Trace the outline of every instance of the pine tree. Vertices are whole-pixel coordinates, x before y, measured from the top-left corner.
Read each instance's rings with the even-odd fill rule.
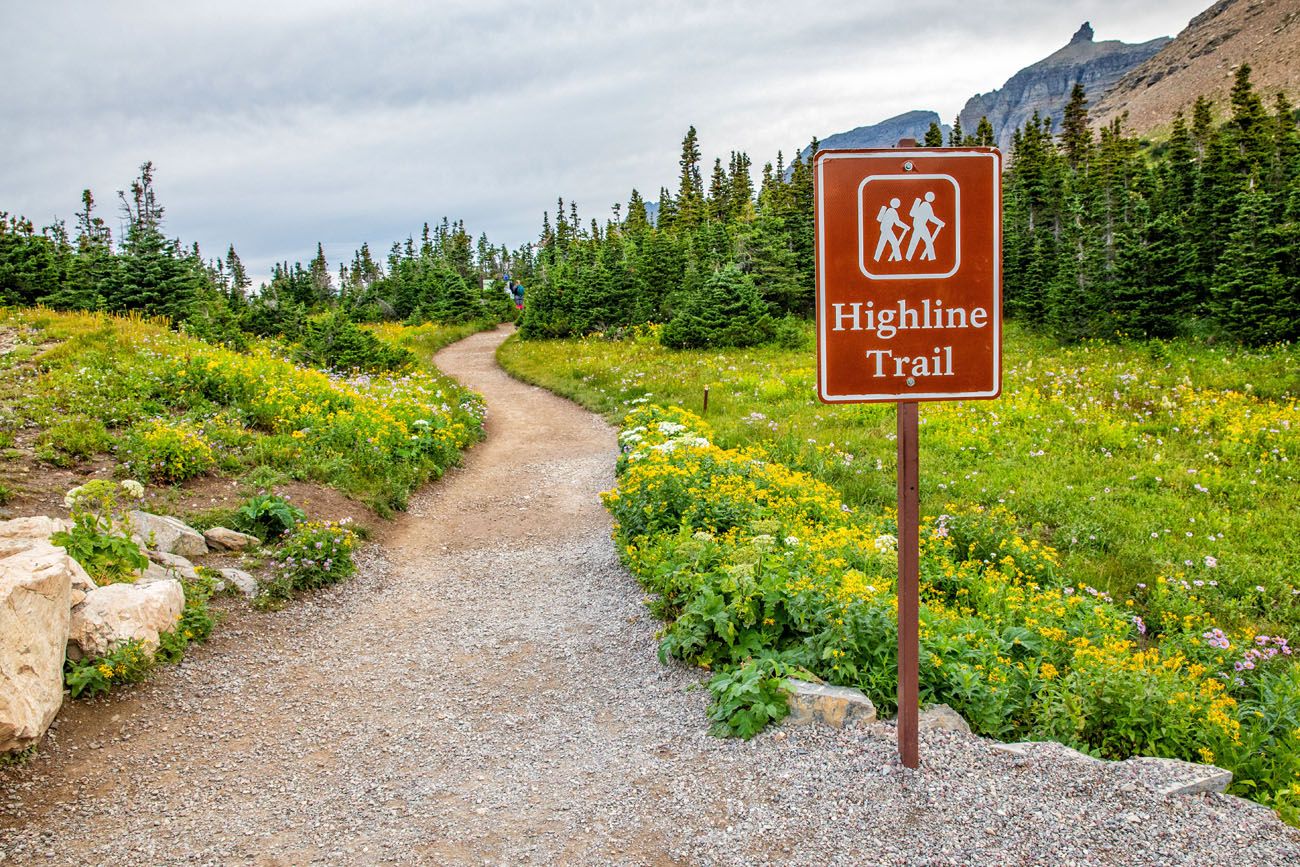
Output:
[[[717,223],[727,222],[731,215],[731,184],[720,158],[715,158],[715,163],[712,172],[706,210],[710,220]]]
[[[150,161],[141,166],[140,175],[131,185],[129,198],[124,191],[119,191],[126,231],[122,252],[122,279],[113,296],[106,298],[107,307],[117,311],[138,310],[149,314],[169,316],[176,323],[186,320],[195,301],[196,286],[189,268],[162,232],[164,209],[158,202],[153,184],[153,166]]]
[[[736,262],[741,271],[750,277],[761,296],[775,311],[784,314],[806,314],[811,311],[814,285],[802,279],[782,218],[762,212],[737,239]]]
[[[1230,238],[1214,275],[1210,306],[1222,326],[1231,336],[1248,344],[1257,345],[1300,338],[1300,270],[1297,266],[1297,254],[1300,250],[1300,227],[1294,222],[1281,222],[1274,197],[1259,184],[1251,184],[1242,192]]]
[[[641,237],[649,228],[649,222],[647,209],[639,191],[634,188],[631,193],[627,210],[627,215],[624,225],[627,232],[634,237]]]
[[[225,261],[225,270],[228,275],[230,299],[234,302],[241,303],[246,300],[247,290],[251,285],[251,281],[232,243],[228,249]]]
[[[731,211],[730,218],[734,221],[747,222],[755,218],[754,199],[754,189],[751,174],[752,162],[745,152],[733,152],[729,172],[731,184],[730,197]]]
[[[705,219],[705,205],[703,185],[699,164],[701,156],[695,127],[691,126],[683,140],[679,164],[681,169],[676,203],[677,207],[676,224],[685,228],[693,228]]]
[[[94,199],[90,189],[85,189],[82,195],[82,210],[77,215],[77,238],[75,254],[70,257],[64,280],[60,286],[42,299],[42,303],[57,309],[74,309],[99,310],[105,307],[107,297],[120,293],[120,277],[119,264],[113,253],[111,232],[102,219],[94,215]]]
[[[1067,160],[1071,168],[1076,170],[1086,164],[1092,145],[1092,139],[1087,108],[1088,103],[1084,86],[1080,82],[1076,82],[1072,89],[1070,98],[1064,110],[1061,138],[1061,143]]]
[[[681,309],[663,328],[661,339],[664,345],[675,348],[693,348],[713,346],[748,346],[762,343],[771,338],[773,324],[765,304],[749,279],[733,266],[714,273],[686,300]]]
[[[930,148],[939,148],[943,146],[943,135],[942,130],[937,122],[932,122],[924,135],[924,146]]]
[[[310,299],[308,303],[314,307],[322,307],[330,305],[335,299],[335,291],[329,266],[323,251],[323,246],[319,241],[315,257],[310,262],[308,272],[310,284]],[[368,246],[363,244],[365,260],[371,264]],[[363,287],[372,281],[368,279],[362,282]],[[373,272],[367,271],[363,274],[369,278]]]
[[[982,116],[977,126],[975,137],[975,146],[994,147],[997,143],[993,127],[987,116]]]

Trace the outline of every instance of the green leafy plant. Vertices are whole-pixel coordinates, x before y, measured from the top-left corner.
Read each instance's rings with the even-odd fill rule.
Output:
[[[36,454],[39,459],[61,467],[71,466],[75,461],[88,458],[110,450],[113,441],[102,421],[82,415],[74,415],[46,429],[37,439]]]
[[[343,580],[355,572],[352,551],[356,543],[356,535],[344,522],[300,522],[285,535],[274,560],[270,562],[271,578],[263,587],[259,600],[264,605],[289,598],[293,591],[313,589]]]
[[[121,683],[139,682],[145,678],[154,665],[154,659],[139,640],[130,640],[120,644],[102,656],[74,661],[70,659],[65,660],[64,683],[73,698],[90,697],[106,693],[114,686]]]
[[[63,500],[71,511],[73,526],[70,530],[57,532],[51,536],[51,542],[66,549],[71,557],[78,562],[97,583],[134,582],[139,571],[147,566],[148,559],[131,538],[132,527],[128,510],[119,505],[118,498],[121,494],[137,499],[143,495],[143,486],[133,480],[126,480],[119,485],[107,480],[95,480],[69,491]]]
[[[259,494],[249,498],[234,514],[234,521],[237,525],[236,529],[256,535],[265,542],[280,536],[306,518],[305,513],[278,495]]]
[[[787,669],[781,661],[771,658],[752,659],[740,667],[720,672],[712,677],[707,684],[714,698],[708,712],[713,723],[709,731],[716,736],[749,739],[769,724],[779,721],[789,714],[788,694],[782,684]]]
[[[216,584],[208,569],[201,569],[196,580],[183,579],[182,584],[184,591],[185,603],[181,616],[174,629],[161,634],[159,647],[156,655],[159,660],[170,663],[180,662],[190,644],[206,642],[218,619],[209,608],[208,601],[215,593]]]

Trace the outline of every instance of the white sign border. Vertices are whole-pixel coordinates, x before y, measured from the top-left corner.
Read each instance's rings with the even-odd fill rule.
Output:
[[[1001,392],[1001,318],[1002,314],[1001,281],[1001,229],[998,206],[1001,195],[1001,155],[998,151],[925,150],[899,149],[867,152],[841,151],[824,151],[817,155],[816,239],[819,264],[825,261],[824,206],[825,185],[823,167],[831,159],[906,159],[915,157],[968,158],[987,158],[993,162],[993,237],[995,252],[993,267],[994,301],[996,314],[993,318],[993,386],[991,390],[975,392],[941,392],[923,393],[909,392],[848,395],[830,395],[825,392],[827,377],[826,334],[827,327],[825,269],[819,266],[817,275],[818,355],[818,397],[824,403],[857,403],[994,398]]]

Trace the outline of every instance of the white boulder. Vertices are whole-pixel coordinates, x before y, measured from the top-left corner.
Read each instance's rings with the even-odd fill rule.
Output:
[[[6,557],[13,553],[27,549],[38,543],[48,544],[51,536],[56,532],[71,529],[72,523],[64,519],[42,516],[32,516],[0,521],[0,557]]]
[[[41,737],[61,707],[63,692],[63,658],[69,632],[69,606],[74,574],[88,582],[83,569],[62,549],[45,542],[37,542],[0,560],[0,753],[24,749]]]
[[[173,578],[146,583],[105,585],[88,593],[83,603],[72,611],[67,647],[68,657],[75,659],[105,655],[116,645],[129,640],[139,640],[150,655],[157,649],[161,633],[175,628],[184,608],[184,593],[181,583]]]
[[[141,547],[187,557],[201,556],[208,553],[208,547],[203,535],[180,520],[169,516],[161,516],[137,510],[130,513],[135,538]]]

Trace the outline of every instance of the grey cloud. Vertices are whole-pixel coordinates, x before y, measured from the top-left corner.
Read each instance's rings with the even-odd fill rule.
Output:
[[[40,222],[73,214],[83,185],[93,188],[106,213],[144,159],[153,159],[170,232],[216,256],[232,241],[259,276],[277,259],[306,259],[320,239],[335,263],[365,239],[376,253],[445,214],[512,246],[533,238],[558,195],[579,201],[585,215],[602,217],[636,185],[648,198],[676,180],[677,147],[688,124],[698,126],[707,162],[736,148],[749,151],[757,166],[810,140],[913,108],[933,108],[950,117],[973,92],[995,88],[1016,69],[1061,46],[1086,17],[1102,38],[1144,39],[1179,30],[1204,1],[1154,4],[928,0],[910,3],[670,2],[481,2],[423,3],[269,2],[0,4],[0,71],[21,85],[0,91],[0,209],[24,213]]]

